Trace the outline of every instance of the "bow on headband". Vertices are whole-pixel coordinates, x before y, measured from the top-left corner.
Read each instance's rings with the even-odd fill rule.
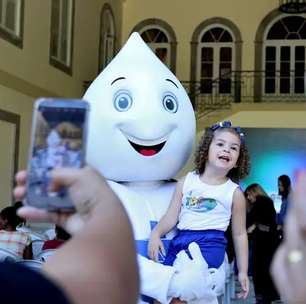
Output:
[[[218,129],[226,128],[230,128],[236,131],[236,132],[239,136],[242,142],[243,140],[244,142],[245,135],[242,131],[240,127],[238,126],[232,126],[231,122],[229,121],[224,121],[213,125],[210,128],[210,130],[214,132],[215,131]]]

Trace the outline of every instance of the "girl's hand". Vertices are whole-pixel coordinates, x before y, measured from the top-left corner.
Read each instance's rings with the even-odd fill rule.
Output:
[[[238,280],[240,284],[241,288],[241,291],[237,294],[237,298],[239,298],[246,299],[248,295],[249,291],[249,281],[248,277],[246,273],[243,273],[239,272],[238,276]]]
[[[164,256],[166,254],[164,246],[161,240],[159,235],[155,232],[153,231],[150,236],[150,238],[148,246],[148,256],[153,260],[156,262],[158,262],[158,255],[160,251]]]

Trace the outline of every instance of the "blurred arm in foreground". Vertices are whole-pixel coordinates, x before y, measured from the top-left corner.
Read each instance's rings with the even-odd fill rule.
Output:
[[[52,172],[52,186],[54,191],[61,187],[68,187],[70,196],[76,206],[76,213],[72,214],[51,212],[26,206],[18,209],[18,215],[30,220],[38,221],[51,222],[61,226],[74,236],[57,251],[43,266],[43,274],[57,285],[71,302],[76,304],[87,303],[136,303],[138,294],[138,276],[136,256],[131,226],[121,202],[107,184],[104,178],[91,168],[87,167],[83,169],[58,169]],[[17,185],[14,191],[16,199],[22,199],[25,195],[26,172],[19,172],[16,177]],[[45,294],[46,299],[49,294]]]

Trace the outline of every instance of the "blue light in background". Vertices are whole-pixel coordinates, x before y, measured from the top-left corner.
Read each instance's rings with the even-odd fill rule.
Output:
[[[277,185],[277,180],[280,175],[287,174],[293,182],[294,172],[299,169],[306,167],[306,129],[281,129],[251,128],[244,129],[246,136],[246,141],[249,149],[251,160],[251,171],[248,177],[240,182],[243,190],[250,184],[255,183],[260,184],[269,195],[277,194],[278,190]],[[279,203],[278,201],[275,207],[278,211],[279,208]]]

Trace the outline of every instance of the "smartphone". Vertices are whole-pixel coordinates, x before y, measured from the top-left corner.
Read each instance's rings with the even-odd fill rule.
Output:
[[[40,98],[35,103],[33,117],[31,145],[29,155],[28,168],[27,187],[26,204],[38,208],[53,210],[69,211],[75,209],[69,195],[67,189],[63,188],[56,192],[51,191],[50,186],[50,173],[53,169],[67,167],[80,168],[84,166],[86,147],[89,105],[85,100],[71,99]]]

